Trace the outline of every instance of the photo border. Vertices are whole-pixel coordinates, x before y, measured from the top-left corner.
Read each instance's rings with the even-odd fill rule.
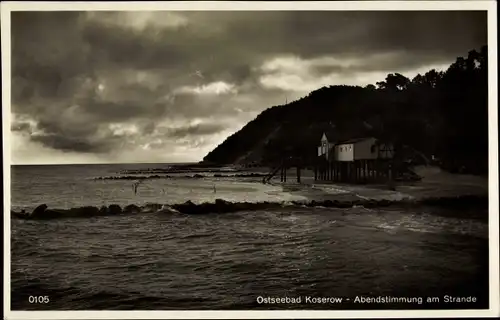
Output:
[[[232,319],[239,318],[258,319],[297,318],[361,318],[466,317],[492,317],[499,316],[499,246],[498,165],[498,102],[497,87],[498,83],[497,64],[497,10],[496,1],[296,1],[269,2],[261,1],[183,1],[161,2],[71,2],[2,2],[0,6],[1,10],[2,54],[2,92],[4,205],[4,319],[11,319],[137,319],[163,319],[167,318],[206,319]],[[282,11],[320,11],[324,10],[347,11],[418,11],[441,10],[451,11],[474,10],[487,11],[488,23],[488,78],[489,120],[488,124],[489,142],[489,279],[489,290],[490,308],[483,310],[376,310],[357,311],[345,310],[319,311],[315,310],[223,311],[87,311],[11,311],[10,280],[11,273],[10,244],[11,239],[10,198],[11,178],[10,174],[11,156],[10,131],[11,125],[11,73],[10,40],[11,36],[10,13],[14,11],[91,11],[89,10],[110,11],[155,11],[159,10],[182,11],[214,10],[221,11],[245,11],[249,10]]]

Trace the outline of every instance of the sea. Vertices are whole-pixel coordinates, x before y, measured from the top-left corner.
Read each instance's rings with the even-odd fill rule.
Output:
[[[346,310],[353,309],[469,309],[488,308],[488,219],[441,214],[448,209],[422,206],[374,208],[331,208],[288,205],[292,201],[307,201],[307,196],[286,191],[279,183],[263,184],[260,180],[242,177],[217,177],[211,172],[197,172],[203,177],[195,179],[183,173],[171,178],[144,180],[134,191],[133,180],[95,178],[125,175],[123,173],[169,166],[160,164],[105,164],[99,165],[73,165],[11,166],[11,210],[29,212],[42,203],[50,208],[69,209],[84,206],[166,204],[214,202],[216,198],[234,202],[281,202],[283,206],[227,213],[185,214],[165,211],[91,217],[36,220],[11,219],[11,310],[265,310],[298,309]]]

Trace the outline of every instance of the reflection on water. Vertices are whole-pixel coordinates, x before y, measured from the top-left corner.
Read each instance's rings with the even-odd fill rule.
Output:
[[[255,300],[258,295],[310,295],[343,296],[416,293],[429,295],[444,290],[455,292],[472,283],[474,292],[479,295],[484,276],[487,227],[480,223],[468,225],[458,232],[456,228],[446,228],[440,218],[429,216],[426,222],[412,213],[384,212],[367,213],[354,209],[345,210],[305,209],[293,211],[245,212],[198,216],[147,214],[130,216],[50,221],[13,221],[12,263],[13,305],[22,308],[37,308],[26,304],[23,297],[29,291],[50,292],[58,297],[50,307],[57,308],[94,308],[101,306],[108,308],[182,309],[256,307]],[[460,235],[474,229],[474,235]],[[108,297],[104,303],[102,295]]]

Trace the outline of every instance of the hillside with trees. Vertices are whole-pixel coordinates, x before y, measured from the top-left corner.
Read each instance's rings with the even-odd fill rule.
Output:
[[[445,72],[433,70],[410,79],[398,73],[387,75],[386,79],[366,87],[352,86],[335,86],[323,87],[296,101],[284,105],[268,108],[239,131],[229,137],[205,157],[203,162],[222,164],[248,163],[255,162],[265,165],[274,165],[284,156],[302,157],[306,163],[313,163],[317,153],[316,149],[322,134],[326,130],[333,131],[339,140],[364,136],[372,136],[391,141],[397,146],[409,148],[430,159],[439,159],[438,165],[451,172],[464,172],[476,174],[488,174],[488,114],[487,47],[483,46],[479,51],[471,50],[466,57],[459,57]]]

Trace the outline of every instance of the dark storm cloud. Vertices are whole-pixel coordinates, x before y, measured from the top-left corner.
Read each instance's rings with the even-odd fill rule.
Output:
[[[22,132],[31,133],[32,131],[31,125],[29,123],[20,121],[22,122],[13,122],[11,126],[11,130],[17,132]]]
[[[59,150],[64,151],[73,151],[85,153],[98,153],[110,151],[100,142],[96,143],[83,140],[80,138],[76,138],[66,137],[62,135],[52,134],[48,135],[38,135],[32,136],[32,141],[39,142],[46,146]]]
[[[153,134],[160,123],[175,122],[180,129],[168,131],[170,138],[200,137],[222,132],[231,117],[236,121],[248,121],[255,113],[285,99],[283,92],[263,86],[260,81],[262,64],[277,57],[292,55],[306,61],[327,56],[334,56],[339,63],[310,65],[309,75],[318,76],[331,74],[346,75],[362,72],[404,70],[439,63],[449,63],[455,58],[486,43],[486,12],[445,12],[284,12],[268,11],[264,12],[140,12],[12,12],[12,110],[15,114],[29,116],[43,134],[31,136],[33,140],[55,149],[86,152],[103,152],[122,146],[122,140],[131,138],[112,133],[109,125],[115,123],[135,123],[138,129],[137,136],[147,137]],[[221,124],[189,124],[191,118],[222,119]],[[31,123],[15,122],[13,130],[29,133],[33,130]],[[345,64],[344,59],[358,59],[357,65]]]

